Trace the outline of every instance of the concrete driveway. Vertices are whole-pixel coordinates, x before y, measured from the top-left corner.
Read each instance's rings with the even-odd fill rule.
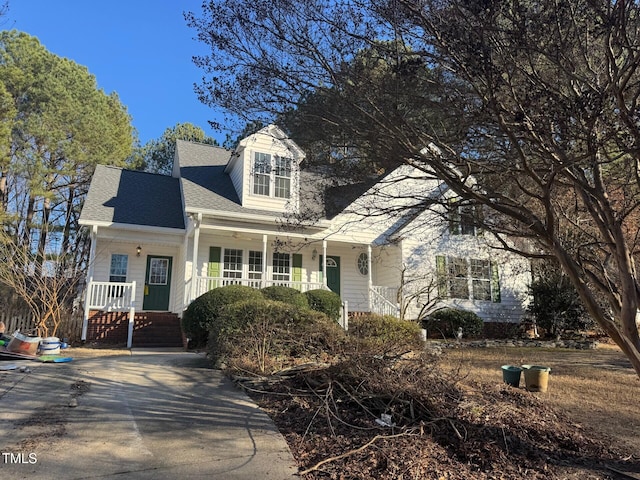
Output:
[[[183,352],[125,351],[121,354],[74,359],[71,363],[43,364],[30,361],[0,362],[0,368],[14,363],[19,369],[0,372],[0,473],[4,478],[53,479],[290,479],[295,477],[294,461],[285,442],[268,417],[238,389],[218,372],[209,368],[201,355]],[[31,372],[21,372],[20,367],[29,368]]]

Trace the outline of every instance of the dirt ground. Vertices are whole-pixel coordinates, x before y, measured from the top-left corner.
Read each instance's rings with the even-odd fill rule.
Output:
[[[271,416],[287,440],[298,462],[302,478],[361,479],[595,479],[640,478],[640,444],[637,437],[640,415],[636,406],[640,391],[638,378],[620,352],[613,348],[604,347],[594,351],[512,348],[451,350],[437,359],[420,357],[405,361],[390,362],[379,359],[363,358],[326,368],[318,368],[286,377],[280,381],[267,381],[249,386],[249,393]],[[552,369],[548,393],[534,393],[502,383],[500,364],[548,364]]]

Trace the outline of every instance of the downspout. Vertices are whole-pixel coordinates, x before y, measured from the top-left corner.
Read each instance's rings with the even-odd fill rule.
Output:
[[[195,221],[193,249],[192,263],[191,276],[191,289],[189,302],[196,298],[196,289],[198,253],[199,245],[200,228],[202,220],[202,213],[198,213]]]
[[[91,302],[91,295],[96,253],[96,243],[98,227],[97,225],[93,225],[90,234],[90,251],[85,296],[85,300],[83,322],[81,336],[81,341],[86,341],[87,337],[89,311]]]
[[[372,298],[372,289],[373,285],[372,276],[372,248],[370,244],[367,245],[368,273],[368,289],[367,294],[369,310],[370,312],[373,311]]]

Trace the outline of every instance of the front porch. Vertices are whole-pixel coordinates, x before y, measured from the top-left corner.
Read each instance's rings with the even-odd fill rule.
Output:
[[[171,332],[174,339],[178,337],[179,328],[179,316],[166,312],[145,312],[135,308],[136,282],[93,282],[89,283],[87,287],[82,337],[82,341],[99,341],[109,343],[126,343],[128,349],[132,347],[136,338],[141,339],[146,336],[137,331],[147,324],[147,332],[151,331],[150,325],[162,323],[163,326],[168,326],[165,317],[169,314],[178,327]],[[316,289],[329,289],[324,282],[310,282],[239,278],[211,277],[195,277],[195,288],[191,290],[194,295],[194,299],[212,289],[228,285],[243,285],[258,289],[274,285],[288,287],[304,292]],[[376,314],[399,316],[397,288],[372,285],[368,290],[368,311]],[[348,301],[343,301],[343,319],[347,318],[349,309]],[[345,319],[341,324],[346,327]],[[191,282],[187,282],[188,288]],[[181,338],[179,344],[183,343]]]

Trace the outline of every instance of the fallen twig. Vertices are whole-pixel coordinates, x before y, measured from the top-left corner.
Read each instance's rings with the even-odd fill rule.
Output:
[[[319,469],[321,466],[347,457],[360,452],[366,449],[378,440],[383,439],[388,439],[411,435],[418,435],[414,432],[402,432],[402,433],[390,435],[377,435],[368,442],[362,446],[344,453],[340,455],[328,458],[319,462],[313,466],[303,471],[299,472],[300,475],[304,475],[312,472]]]

